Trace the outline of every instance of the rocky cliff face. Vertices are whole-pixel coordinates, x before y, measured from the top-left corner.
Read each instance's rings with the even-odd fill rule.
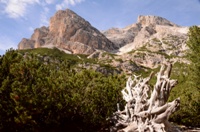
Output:
[[[178,61],[183,62],[188,62],[182,58],[185,54],[185,50],[187,50],[186,42],[187,38],[188,27],[182,27],[175,24],[161,17],[153,16],[139,16],[136,23],[121,29],[117,28],[113,28],[103,32],[107,38],[117,45],[119,49],[117,53],[116,59],[121,59],[122,63],[128,60],[135,62],[136,64],[151,68],[155,68],[161,63],[165,61],[170,61],[174,62]]]
[[[175,44],[175,46],[180,45],[184,45],[183,42],[178,42],[178,45],[175,38],[173,41],[172,37],[177,38],[177,40],[181,39],[182,40],[186,40],[188,28],[181,27],[161,17],[153,16],[139,16],[136,24],[131,25],[121,29],[117,28],[110,29],[108,30],[103,32],[107,38],[108,38],[120,48],[118,53],[121,54],[134,50],[135,50],[144,46],[150,47],[154,47],[159,50],[164,50],[160,47],[165,47],[164,49],[166,49],[166,47],[170,47],[169,45],[173,45]],[[161,41],[161,45],[163,46],[157,45],[158,41]],[[166,41],[171,41],[169,42],[171,43],[167,46]],[[153,42],[154,40],[158,40],[157,42]],[[162,39],[167,40],[163,42]],[[179,50],[180,48],[177,47]]]
[[[89,58],[98,58],[101,63],[110,64],[115,67],[126,70],[137,69],[136,65],[141,66],[152,68],[157,67],[161,63],[165,61],[177,62],[178,61],[186,63],[188,61],[184,59],[185,51],[187,48],[186,43],[187,37],[188,27],[182,27],[175,24],[169,21],[164,18],[156,16],[139,16],[136,23],[128,26],[124,28],[113,28],[102,32],[102,33],[95,28],[91,26],[91,24],[79,16],[71,10],[67,9],[68,10],[60,10],[50,19],[50,23],[49,27],[43,27],[35,29],[33,34],[30,39],[24,39],[18,44],[19,49],[26,49],[42,47],[56,47],[68,53],[81,54],[86,54],[90,55]],[[114,53],[116,54],[109,54]]]
[[[86,21],[71,10],[68,9],[63,11],[63,10],[58,11],[50,20],[50,24],[49,28],[45,27],[43,27],[35,29],[33,34],[30,39],[24,39],[19,43],[18,48],[21,49],[33,48],[44,47],[55,47],[70,51],[71,52],[77,54],[90,54],[94,52],[97,49],[105,50],[106,51],[111,52],[117,49],[117,47],[100,32],[95,28],[91,26],[89,22]]]
[[[173,26],[179,26],[171,22],[164,18],[157,16],[149,16],[151,15],[143,16],[142,15],[138,17],[137,22],[138,23],[142,25],[143,26],[158,25]]]

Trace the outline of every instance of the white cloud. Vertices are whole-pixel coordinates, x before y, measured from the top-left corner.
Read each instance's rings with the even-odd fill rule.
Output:
[[[48,4],[52,4],[56,1],[54,0],[46,0],[44,1]]]
[[[84,1],[85,0],[62,0],[64,1],[60,4],[57,4],[56,6],[56,10],[62,10],[60,9],[66,8],[71,5],[74,6],[77,4],[78,4]]]
[[[4,12],[7,14],[8,14],[8,16],[12,18],[16,18],[23,17],[25,14],[28,6],[31,5],[35,4],[39,4],[39,0],[0,0],[1,3],[5,4]]]
[[[28,29],[31,33],[35,30],[34,29],[33,27],[29,27]]]
[[[0,3],[3,3],[4,7],[5,5],[3,13],[7,14],[10,18],[25,18],[29,9],[29,7],[34,5],[37,4],[37,5],[42,7],[42,11],[41,11],[39,16],[40,22],[40,26],[45,26],[43,25],[47,26],[49,23],[48,17],[47,17],[50,11],[49,10],[48,5],[55,3],[55,0],[0,0]]]
[[[9,37],[5,36],[0,36],[0,50],[5,51],[8,49],[12,48],[16,49],[18,47],[16,45]]]
[[[49,12],[49,8],[45,7],[44,6],[43,11],[40,16],[40,23],[41,21],[40,26],[47,26],[49,24],[49,20],[48,20],[47,16]]]

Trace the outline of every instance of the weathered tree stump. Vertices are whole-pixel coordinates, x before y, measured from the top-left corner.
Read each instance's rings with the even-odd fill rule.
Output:
[[[119,108],[119,103],[118,106],[118,110],[113,115],[110,119],[115,125],[109,130],[112,132],[168,132],[180,131],[174,127],[170,124],[168,120],[170,115],[179,109],[180,103],[180,97],[171,102],[167,102],[171,91],[173,87],[177,84],[177,80],[170,79],[170,77],[172,66],[171,64],[163,64],[160,70],[157,75],[157,81],[154,87],[152,93],[150,86],[148,83],[152,77],[152,72],[149,77],[143,79],[138,77],[139,76],[135,76],[133,81],[130,76],[128,80],[127,79],[126,87],[122,90],[123,98],[126,102],[124,110],[122,112]]]

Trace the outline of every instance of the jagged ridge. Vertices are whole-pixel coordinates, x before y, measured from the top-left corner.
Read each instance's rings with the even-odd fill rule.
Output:
[[[184,56],[184,52],[187,48],[186,43],[187,37],[188,27],[182,27],[175,24],[171,22],[164,18],[156,16],[139,16],[137,22],[122,29],[118,28],[113,28],[102,32],[102,33],[95,28],[91,26],[91,24],[72,11],[68,9],[58,11],[50,20],[50,27],[45,27],[37,28],[34,32],[30,39],[24,39],[18,44],[19,49],[28,49],[42,47],[56,47],[62,50],[70,52],[76,54],[94,54],[88,57],[93,58],[95,53],[95,57],[106,63],[108,62],[114,66],[118,67],[122,67],[126,66],[126,68],[133,64],[132,62],[146,67],[155,68],[159,64],[169,59],[174,62],[177,61],[181,61],[185,62],[185,60],[178,58]],[[117,53],[118,56],[111,57],[111,58],[98,53],[102,51],[100,50],[113,53]],[[118,62],[114,59],[121,60],[123,61]],[[131,63],[127,62],[128,59]]]
[[[96,49],[99,49],[104,50],[110,52],[117,49],[117,47],[100,32],[95,28],[91,26],[91,24],[78,15],[72,11],[68,9],[66,10],[61,10],[57,12],[56,13],[50,20],[50,24],[49,28],[45,27],[37,28],[30,39],[22,39],[18,46],[19,49],[25,49],[43,47],[55,47],[70,51],[71,52],[77,54],[89,54],[93,53]]]

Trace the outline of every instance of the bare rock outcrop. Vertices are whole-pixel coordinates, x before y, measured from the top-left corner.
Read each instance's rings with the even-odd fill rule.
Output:
[[[140,15],[137,20],[137,23],[139,23],[144,26],[154,25],[158,25],[173,26],[179,26],[171,22],[164,18],[157,16],[153,16],[149,15],[145,16]]]
[[[103,34],[109,39],[119,48],[124,46],[128,44],[133,42],[135,37],[141,29],[141,25],[139,24],[135,24],[131,25],[122,29],[118,28],[112,28],[108,30],[104,31],[103,30]]]
[[[45,45],[45,40],[48,34],[49,30],[47,27],[44,26],[40,28],[36,28],[34,31],[33,35],[31,36],[31,40],[34,40],[35,42],[34,48],[37,48],[42,46]]]
[[[188,28],[179,26],[171,22],[164,18],[156,16],[139,16],[136,23],[121,29],[117,28],[113,28],[103,32],[108,39],[109,39],[118,46],[119,50],[118,54],[123,54],[129,52],[133,50],[136,50],[144,46],[150,47],[151,47],[156,44],[157,44],[157,49],[161,50],[160,49],[163,45],[163,47],[169,47],[169,45],[173,45],[173,43],[176,43],[175,46],[179,45],[183,45],[186,43],[184,42],[179,42],[179,44],[177,44],[176,40],[180,38],[182,41],[182,39],[186,40],[187,38],[187,34]],[[171,44],[163,43],[167,41],[161,41],[162,45],[160,48],[159,45],[155,42],[154,44],[149,42],[156,39],[158,40],[166,40],[168,41],[169,36],[174,36],[174,39],[176,36],[176,39],[169,40]],[[179,49],[183,48],[177,47],[175,48]],[[170,53],[171,52],[167,52],[167,54]],[[150,46],[148,44],[150,43]]]
[[[37,28],[35,29],[33,34],[32,35],[30,39],[23,38],[19,44],[18,45],[18,49],[28,49],[37,48],[43,46],[45,44],[45,40],[49,31],[50,30],[46,27],[44,26],[40,28]]]
[[[187,61],[183,58],[185,55],[185,51],[188,49],[186,44],[187,38],[188,27],[182,27],[175,24],[171,22],[164,18],[156,16],[139,16],[136,23],[131,25],[124,28],[113,28],[103,32],[105,36],[118,46],[119,49],[117,53],[116,59],[122,59],[123,63],[128,59],[136,63],[136,64],[151,68],[154,68],[164,61],[169,61],[174,62],[179,61],[184,63]]]
[[[30,39],[23,38],[20,42],[18,46],[18,49],[31,49],[35,47],[34,44],[35,46],[35,41]]]
[[[45,27],[43,27],[35,29],[33,34],[30,39],[27,39],[27,41],[21,41],[18,46],[20,50],[21,49],[34,48],[43,47],[49,47],[51,46],[59,48],[70,51],[70,52],[80,54],[90,54],[94,52],[97,49],[105,50],[106,51],[111,52],[117,49],[118,48],[99,31],[95,28],[91,26],[91,24],[72,11],[68,9],[66,10],[59,10],[52,18],[51,16],[49,28]]]
[[[150,68],[155,68],[164,61],[176,62],[177,61],[187,63],[187,59],[184,59],[185,51],[188,49],[186,44],[187,38],[188,27],[182,27],[175,24],[171,22],[164,18],[156,16],[139,16],[136,23],[128,26],[124,28],[112,28],[106,31],[99,32],[96,28],[92,27],[90,23],[82,18],[71,10],[67,9],[68,10],[63,10],[57,11],[55,15],[51,17],[49,27],[43,27],[35,29],[33,34],[30,39],[22,39],[18,46],[19,49],[29,49],[41,47],[46,47],[50,48],[55,47],[67,53],[81,54],[85,54],[90,55],[89,58],[97,58],[100,63],[110,64],[115,67],[122,69],[125,71],[130,72],[130,69],[138,70],[138,66],[142,66]]]

